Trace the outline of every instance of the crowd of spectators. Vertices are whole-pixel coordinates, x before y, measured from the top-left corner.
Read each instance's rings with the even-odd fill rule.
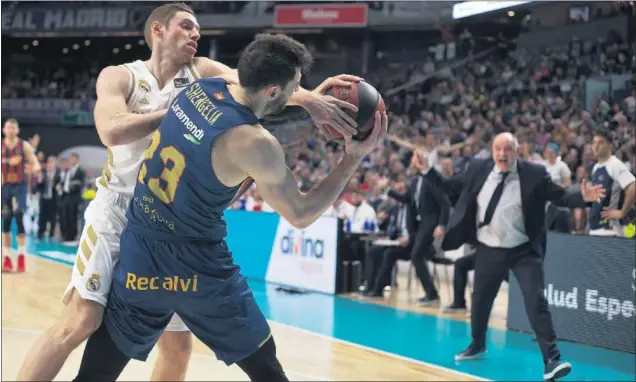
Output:
[[[350,203],[353,195],[362,192],[364,203],[373,206],[380,216],[386,216],[386,210],[395,202],[385,195],[389,188],[409,181],[414,172],[410,165],[413,153],[411,145],[418,146],[427,157],[429,164],[446,176],[457,174],[464,170],[472,158],[489,156],[489,142],[498,133],[507,131],[519,136],[521,157],[551,166],[548,160],[553,152],[564,165],[559,167],[565,174],[562,184],[567,187],[578,187],[583,179],[587,179],[595,162],[591,146],[592,132],[601,127],[610,128],[614,137],[614,153],[632,172],[636,171],[635,99],[633,92],[634,81],[627,77],[625,89],[608,94],[600,94],[585,107],[585,80],[594,76],[630,74],[636,67],[636,46],[627,44],[615,34],[593,41],[584,41],[574,38],[568,46],[548,48],[542,55],[533,56],[509,43],[491,55],[452,70],[441,68],[431,59],[405,72],[381,79],[382,73],[366,75],[383,93],[389,104],[391,137],[385,146],[369,155],[350,182],[341,199],[334,204],[335,211],[353,211],[342,201]],[[344,154],[343,147],[333,142],[327,142],[314,128],[297,132],[294,142],[287,150],[288,165],[296,173],[300,187],[308,189],[325,177]],[[232,207],[264,211],[270,210],[255,188]],[[413,73],[433,75],[420,86],[389,96],[391,87],[414,77]],[[586,233],[586,213],[572,211],[572,232]]]
[[[592,132],[601,126],[613,130],[615,154],[632,172],[636,171],[636,149],[634,128],[636,120],[635,103],[630,76],[636,63],[636,44],[629,44],[617,34],[612,33],[594,40],[581,40],[574,36],[568,45],[547,47],[542,54],[530,54],[502,36],[496,36],[499,46],[486,55],[467,53],[451,62],[437,60],[433,55],[423,61],[406,65],[399,70],[394,67],[377,69],[361,75],[379,89],[388,105],[391,137],[382,149],[378,149],[366,158],[358,172],[351,180],[343,199],[350,201],[352,192],[361,192],[365,200],[380,212],[392,203],[386,197],[386,190],[397,183],[408,182],[413,171],[409,167],[413,150],[400,142],[406,141],[420,148],[428,157],[428,163],[448,177],[463,171],[473,157],[489,156],[489,143],[496,133],[510,131],[521,141],[520,155],[534,161],[544,161],[545,149],[551,149],[568,170],[569,185],[574,187],[587,177],[595,160],[591,151]],[[54,97],[87,99],[93,97],[95,79],[100,66],[88,62],[80,72],[69,70],[67,66],[46,65],[46,72],[34,70],[39,66],[9,68],[3,71],[2,97]],[[297,174],[299,185],[306,190],[325,177],[343,154],[343,147],[335,142],[327,142],[309,122],[304,124],[310,128],[295,128],[283,131],[289,167]],[[623,75],[623,88],[597,94],[593,100],[586,93],[585,81],[594,76]],[[248,194],[232,208],[258,208],[265,210],[255,189]],[[585,232],[584,216],[577,216],[574,226],[577,232]],[[417,84],[396,92],[395,87],[412,82]],[[297,127],[299,123],[288,124]]]

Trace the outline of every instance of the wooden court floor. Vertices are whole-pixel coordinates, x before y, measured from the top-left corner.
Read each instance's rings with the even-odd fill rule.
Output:
[[[457,381],[480,380],[474,376],[393,355],[274,322],[270,323],[277,343],[278,355],[290,380],[305,381],[363,381],[381,380],[406,381]],[[66,266],[29,256],[29,272],[25,274],[2,274],[2,380],[14,380],[23,358],[39,334],[55,322],[62,312],[63,307],[60,297],[69,279],[71,269]],[[192,358],[186,380],[248,380],[237,366],[227,367],[215,359],[211,352],[196,339]],[[132,361],[121,376],[120,380],[148,380],[155,358],[154,352],[146,363]],[[73,353],[56,380],[71,380],[75,375],[81,359],[82,346]],[[400,306],[410,306],[406,303],[412,300],[405,290],[386,300],[371,302]],[[422,312],[435,312],[434,308]]]

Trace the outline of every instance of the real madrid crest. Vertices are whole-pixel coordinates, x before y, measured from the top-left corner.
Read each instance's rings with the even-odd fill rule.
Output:
[[[151,88],[149,83],[145,80],[144,79],[140,79],[138,82],[138,86],[141,91],[146,93],[150,92]]]
[[[92,292],[97,292],[100,288],[101,286],[100,275],[94,272],[88,280],[86,286],[87,290],[91,291]]]

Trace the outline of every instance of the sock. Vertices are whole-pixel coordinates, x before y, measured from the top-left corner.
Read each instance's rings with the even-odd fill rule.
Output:
[[[3,257],[2,260],[2,264],[4,267],[4,261],[5,257],[8,257],[9,258],[11,262],[11,266],[13,267],[17,266],[17,261],[16,257],[10,247],[3,247],[2,252]]]
[[[25,255],[26,251],[24,246],[19,246],[18,253],[18,254],[23,255]]]

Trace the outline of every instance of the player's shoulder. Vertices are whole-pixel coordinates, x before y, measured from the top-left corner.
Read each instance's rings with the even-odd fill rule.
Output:
[[[224,142],[228,151],[234,153],[241,153],[236,156],[237,160],[245,163],[248,162],[265,164],[280,159],[281,155],[284,159],[284,152],[278,140],[268,131],[260,125],[254,125],[244,124],[233,128],[225,134]]]
[[[96,87],[100,88],[100,85],[110,87],[121,87],[123,88],[128,86],[129,78],[129,71],[125,67],[118,65],[112,65],[103,68],[98,76],[97,81]]]
[[[201,73],[202,77],[209,77],[219,75],[227,66],[219,62],[203,56],[198,56],[193,58],[192,63],[197,70]]]
[[[608,159],[609,160],[605,163],[609,173],[612,174],[617,174],[624,171],[628,171],[629,170],[626,164],[623,162],[617,157],[613,155]]]

